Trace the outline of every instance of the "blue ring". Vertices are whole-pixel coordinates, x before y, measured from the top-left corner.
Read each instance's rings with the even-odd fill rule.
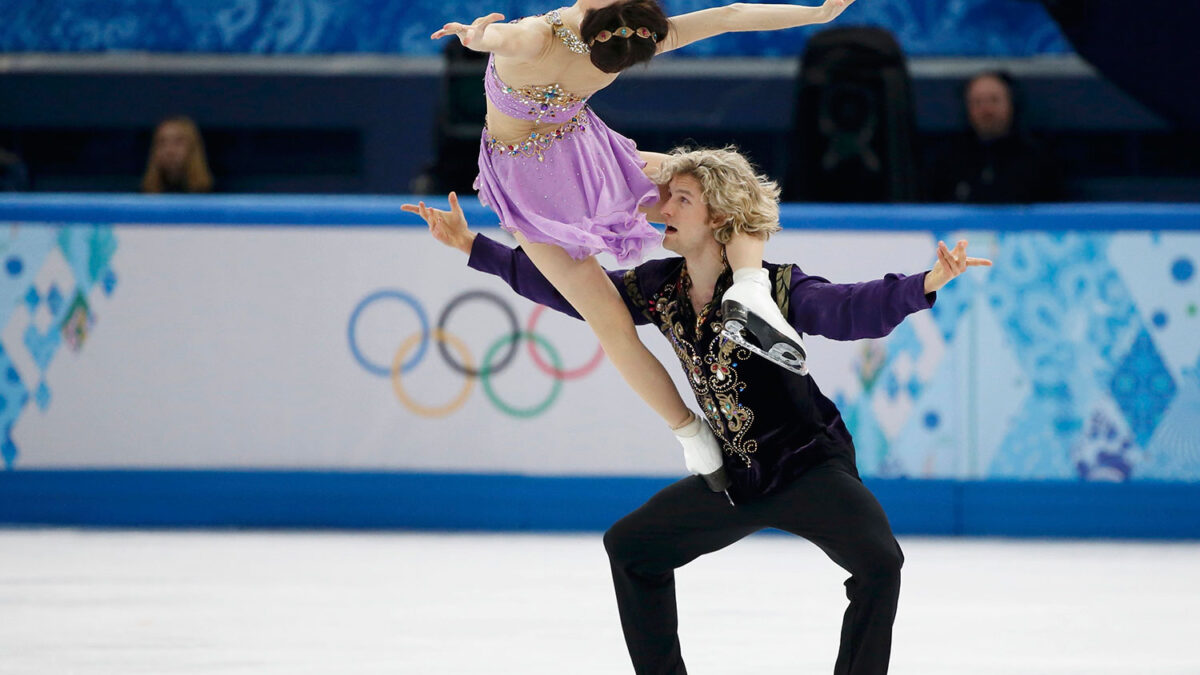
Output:
[[[380,290],[369,295],[358,304],[350,316],[348,327],[348,337],[350,348],[355,359],[368,371],[381,377],[391,378],[391,365],[382,366],[371,363],[366,359],[358,348],[356,336],[356,325],[360,315],[368,305],[377,300],[388,298],[399,300],[409,305],[417,315],[421,325],[421,343],[415,352],[401,368],[401,373],[407,373],[418,364],[427,349],[430,339],[430,330],[428,320],[420,304],[413,296],[398,290]]]

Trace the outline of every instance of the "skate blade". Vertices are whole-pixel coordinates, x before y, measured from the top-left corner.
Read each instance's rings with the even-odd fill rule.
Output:
[[[730,484],[728,476],[723,467],[722,467],[711,473],[701,475],[710,490],[717,493],[726,492]]]
[[[726,313],[726,318],[721,332],[722,336],[757,355],[789,371],[803,376],[809,373],[803,348],[797,345],[764,322],[752,316],[748,319],[750,324],[759,328],[758,335],[767,335],[767,343],[772,343],[770,350],[764,350],[749,337],[757,337],[753,331],[746,331],[746,325],[741,318],[729,318],[729,313]],[[744,317],[745,311],[740,312]],[[740,313],[735,310],[734,314]]]

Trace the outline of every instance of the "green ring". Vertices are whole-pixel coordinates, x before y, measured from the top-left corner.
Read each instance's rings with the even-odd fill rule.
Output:
[[[544,401],[530,408],[516,408],[502,401],[491,385],[491,363],[498,351],[513,341],[523,338],[534,341],[546,350],[555,369],[561,371],[562,363],[558,353],[548,341],[538,334],[527,332],[504,334],[487,350],[480,368],[480,380],[484,391],[493,404],[501,411],[511,416],[519,418],[529,418],[537,416],[550,407],[559,394],[563,383],[562,378],[553,378],[553,387]]]

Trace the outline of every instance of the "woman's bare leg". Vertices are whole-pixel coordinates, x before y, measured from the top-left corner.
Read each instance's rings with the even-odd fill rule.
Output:
[[[684,403],[675,385],[660,362],[641,342],[629,312],[616,289],[594,257],[581,260],[574,260],[561,248],[556,245],[532,243],[518,233],[518,240],[537,268],[579,313],[593,330],[606,354],[628,384],[673,430],[685,426],[694,416]]]

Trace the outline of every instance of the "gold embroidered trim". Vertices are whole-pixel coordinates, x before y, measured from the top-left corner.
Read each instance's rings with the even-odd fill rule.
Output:
[[[686,313],[681,309],[682,303],[690,301],[676,293],[677,285],[671,284],[659,292],[653,300],[659,314],[658,325],[671,344],[687,373],[687,379],[713,432],[722,442],[723,451],[738,458],[749,467],[751,461],[749,456],[757,451],[757,441],[745,439],[755,419],[754,411],[742,405],[740,395],[747,385],[741,380],[735,360],[741,362],[753,357],[749,351],[721,337],[719,322],[711,322],[712,336],[697,334],[695,344],[703,344],[707,341],[708,353],[702,360],[692,343],[686,339],[685,321]]]
[[[776,303],[780,308],[782,313],[785,318],[787,317],[790,305],[790,287],[792,276],[793,264],[786,264],[777,268],[775,274],[775,281],[773,285],[775,294]]]
[[[641,309],[643,315],[654,324],[657,320],[653,314],[652,308],[645,298],[639,286],[635,269],[631,268],[626,271],[623,276],[623,282],[628,296],[633,305]]]

